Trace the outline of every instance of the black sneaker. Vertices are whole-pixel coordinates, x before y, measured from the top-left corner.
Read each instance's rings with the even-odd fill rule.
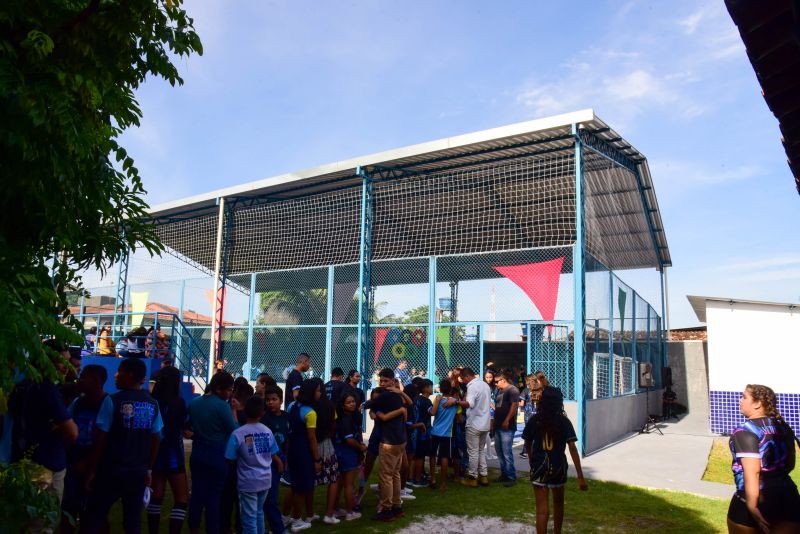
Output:
[[[393,507],[391,511],[393,518],[401,518],[405,516],[405,514],[402,508],[403,507]]]
[[[372,520],[384,522],[390,522],[394,520],[396,516],[394,514],[392,510],[383,510],[379,512],[371,517]]]
[[[506,487],[511,487],[515,486],[517,482],[516,479],[509,479],[504,482],[503,481],[503,486]]]
[[[527,459],[528,457],[527,453],[524,451],[523,451],[519,454],[520,458]]]
[[[510,480],[504,475],[502,475],[493,480],[493,482],[498,483],[502,483],[508,481],[506,480]]]

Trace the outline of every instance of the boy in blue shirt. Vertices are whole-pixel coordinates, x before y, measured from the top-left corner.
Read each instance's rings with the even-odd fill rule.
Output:
[[[272,463],[276,463],[278,474],[284,469],[279,455],[279,447],[272,432],[260,422],[265,410],[264,399],[255,395],[246,401],[245,408],[247,423],[232,433],[227,445],[225,455],[226,459],[237,464],[237,482],[239,494],[240,514],[243,534],[264,534],[265,529],[264,514],[264,504],[272,484]]]
[[[118,392],[104,398],[97,416],[91,467],[87,476],[91,489],[87,505],[85,531],[91,534],[101,532],[111,507],[118,500],[122,499],[123,515],[123,528],[126,533],[140,533],[145,488],[151,484],[151,471],[157,455],[163,425],[157,401],[141,388],[146,375],[146,364],[139,359],[129,358],[122,361],[115,376]]]
[[[289,423],[287,413],[281,409],[283,394],[282,389],[275,385],[267,385],[263,393],[267,411],[260,422],[268,427],[273,434],[279,450],[278,455],[285,466],[286,460],[286,443],[289,431]],[[279,491],[281,474],[278,470],[278,463],[272,463],[272,484],[264,505],[264,512],[271,532],[275,534],[283,534],[286,530],[285,523],[289,516],[283,517],[279,505]],[[291,494],[287,500],[291,502]]]
[[[457,409],[457,400],[451,396],[452,386],[449,380],[445,379],[440,382],[439,386],[441,394],[435,398],[429,413],[435,417],[431,430],[431,447],[430,456],[431,488],[436,486],[435,475],[435,466],[438,458],[440,465],[440,477],[439,490],[445,490],[448,473],[448,466],[451,456],[453,429],[453,425]]]

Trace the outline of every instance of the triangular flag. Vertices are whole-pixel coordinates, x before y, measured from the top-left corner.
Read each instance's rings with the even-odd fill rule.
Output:
[[[556,259],[537,263],[508,266],[494,266],[493,268],[499,273],[510,280],[526,293],[540,313],[544,321],[553,321],[555,316],[561,272],[564,258],[560,257]],[[547,324],[548,331],[552,336],[552,324]]]
[[[131,326],[135,328],[140,326],[143,320],[146,309],[149,294],[147,291],[139,292],[131,291],[131,310],[132,314],[131,321]]]
[[[373,366],[377,366],[377,364],[383,344],[384,344],[386,337],[390,330],[391,329],[385,328],[375,328],[375,348],[374,355]]]
[[[436,339],[437,343],[441,344],[443,352],[445,356],[446,362],[449,367],[450,363],[450,344],[451,338],[449,325],[444,327],[438,327],[436,330]]]

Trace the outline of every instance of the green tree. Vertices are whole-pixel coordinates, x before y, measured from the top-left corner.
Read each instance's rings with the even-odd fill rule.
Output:
[[[184,83],[173,63],[176,58],[202,52],[201,42],[179,0],[9,0],[0,7],[0,241],[0,300],[5,308],[0,330],[0,353],[5,360],[0,367],[0,400],[12,385],[15,368],[35,379],[56,374],[41,343],[41,336],[54,336],[65,341],[80,341],[78,322],[69,314],[67,292],[83,291],[79,272],[92,267],[104,273],[131,248],[144,248],[154,255],[163,249],[148,218],[141,179],[132,159],[117,140],[127,127],[137,126],[142,115],[133,92],[150,76],[162,77],[172,85]]]

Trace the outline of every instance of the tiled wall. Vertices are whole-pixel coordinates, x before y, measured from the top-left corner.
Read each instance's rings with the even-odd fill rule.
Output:
[[[715,433],[729,434],[735,426],[741,423],[744,419],[740,412],[738,403],[741,392],[723,391],[710,391],[710,411],[711,431]],[[800,394],[796,393],[785,394],[777,392],[778,409],[783,417],[796,432],[800,431]]]

